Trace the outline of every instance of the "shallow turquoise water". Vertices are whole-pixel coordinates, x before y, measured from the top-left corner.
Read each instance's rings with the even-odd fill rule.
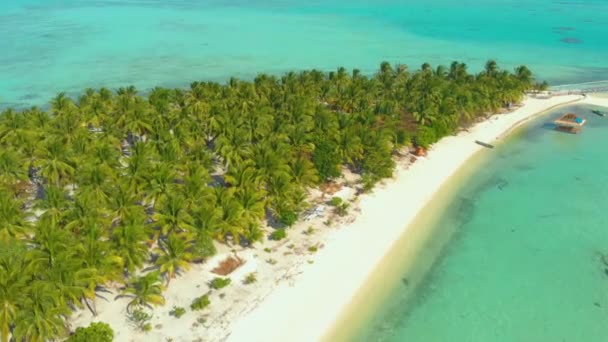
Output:
[[[569,107],[557,111],[534,122],[494,150],[457,192],[453,201],[437,224],[437,234],[455,230],[453,237],[442,249],[420,286],[413,290],[402,284],[394,290],[359,334],[359,341],[461,342],[564,341],[608,342],[608,267],[601,262],[600,253],[608,253],[608,202],[608,160],[605,148],[608,144],[608,119],[592,115],[588,107]],[[581,134],[573,135],[554,131],[544,123],[568,111],[583,113],[590,121]]]
[[[608,34],[608,2],[601,0],[558,2],[551,0],[463,0],[459,1],[445,0],[325,0],[298,1],[290,0],[0,0],[0,106],[20,106],[45,103],[59,91],[77,93],[88,87],[106,86],[112,88],[132,84],[143,90],[156,86],[185,86],[194,80],[223,80],[232,75],[249,78],[260,72],[280,73],[287,70],[309,68],[332,69],[338,66],[356,67],[371,73],[382,60],[405,63],[417,67],[424,62],[447,64],[456,59],[465,61],[474,69],[479,69],[488,58],[495,58],[507,68],[523,63],[531,65],[540,76],[555,83],[575,83],[596,80],[608,80],[608,45],[604,42]]]

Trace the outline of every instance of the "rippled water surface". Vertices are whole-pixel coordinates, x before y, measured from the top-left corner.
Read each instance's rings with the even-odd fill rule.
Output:
[[[224,80],[230,76],[249,78],[260,72],[280,73],[287,70],[309,68],[332,69],[338,66],[356,67],[371,73],[382,60],[405,63],[417,67],[424,62],[447,64],[456,59],[465,61],[474,69],[479,69],[488,58],[494,58],[507,68],[523,63],[530,65],[541,77],[559,84],[608,79],[608,43],[608,1],[598,0],[561,2],[549,0],[463,0],[459,1],[435,0],[325,0],[298,1],[287,0],[0,0],[0,106],[20,106],[45,103],[57,92],[79,93],[86,87],[106,86],[111,88],[131,84],[145,90],[157,85],[170,86],[186,86],[193,80]]]

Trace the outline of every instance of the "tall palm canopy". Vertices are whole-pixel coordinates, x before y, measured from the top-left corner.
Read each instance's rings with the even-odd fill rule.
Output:
[[[378,72],[371,76],[341,68],[327,74],[316,70],[288,73],[280,77],[261,74],[251,82],[231,78],[227,84],[194,81],[188,90],[155,88],[145,97],[132,86],[117,91],[88,89],[76,100],[62,93],[53,98],[47,111],[35,107],[20,112],[8,108],[0,113],[0,341],[35,341],[60,339],[68,333],[65,319],[77,308],[95,309],[94,299],[108,282],[125,284],[123,295],[130,298],[129,308],[164,304],[161,285],[215,252],[214,243],[250,245],[263,238],[266,218],[289,225],[305,207],[307,191],[341,175],[344,166],[361,175],[369,185],[391,175],[394,167],[393,155],[398,148],[412,144],[426,146],[491,112],[521,99],[525,92],[535,86],[531,71],[523,65],[512,73],[502,70],[491,60],[479,74],[469,74],[466,64],[455,62],[448,67],[434,67],[426,62],[419,71],[383,62]]]

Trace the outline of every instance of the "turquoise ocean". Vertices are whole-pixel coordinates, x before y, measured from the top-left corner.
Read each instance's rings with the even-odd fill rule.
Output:
[[[396,278],[387,285],[379,278],[372,280],[376,285],[391,288],[383,297],[358,310],[369,310],[365,320],[359,319],[357,328],[352,325],[353,319],[347,318],[343,325],[350,331],[340,334],[353,341],[462,342],[603,342],[608,340],[608,215],[608,160],[605,147],[608,143],[608,119],[591,114],[591,106],[571,106],[555,110],[535,120],[492,150],[486,150],[473,161],[473,165],[449,196],[445,207],[430,214],[435,217],[426,221],[432,233],[420,247],[422,257],[407,267],[395,266],[389,278]],[[575,112],[589,119],[583,131],[577,135],[558,132],[548,123],[567,112]]]
[[[527,63],[543,79],[558,84],[608,80],[608,2],[601,0],[555,1],[551,0],[273,0],[2,0],[0,4],[0,107],[19,107],[45,104],[60,91],[75,95],[90,87],[118,87],[132,84],[144,91],[155,86],[186,86],[194,80],[225,80],[231,76],[251,78],[259,72],[277,73],[308,68],[328,70],[341,66],[374,72],[382,60],[418,67],[424,62],[449,64],[453,60],[464,60],[472,70],[479,70],[487,59],[494,58],[505,68]]]
[[[462,59],[474,71],[479,70],[487,59],[494,58],[507,69],[524,63],[551,84],[575,84],[608,81],[608,1],[604,0],[400,0],[197,0],[0,0],[0,108],[44,105],[61,90],[75,96],[87,87],[107,87],[112,89],[131,84],[145,92],[155,86],[187,87],[190,82],[200,80],[224,81],[231,76],[250,79],[260,72],[274,73],[313,68],[329,70],[342,66],[372,73],[382,60],[408,64],[413,69],[426,62],[436,65]],[[608,217],[605,213],[608,194],[607,119],[593,116],[586,107],[560,109],[530,124],[489,153],[457,189],[444,212],[438,213],[433,228],[438,234],[449,231],[449,239],[435,252],[429,269],[416,287],[395,281],[388,300],[374,304],[368,320],[352,328],[360,341],[483,342],[608,341],[608,277],[599,255],[608,252]],[[554,132],[543,123],[568,109],[584,113],[590,121],[580,136]]]

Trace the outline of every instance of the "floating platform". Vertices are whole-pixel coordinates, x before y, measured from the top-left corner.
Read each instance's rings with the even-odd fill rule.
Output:
[[[584,125],[586,124],[587,120],[581,117],[574,113],[567,113],[562,116],[553,122],[555,123],[556,129],[563,132],[572,133],[579,133]]]

